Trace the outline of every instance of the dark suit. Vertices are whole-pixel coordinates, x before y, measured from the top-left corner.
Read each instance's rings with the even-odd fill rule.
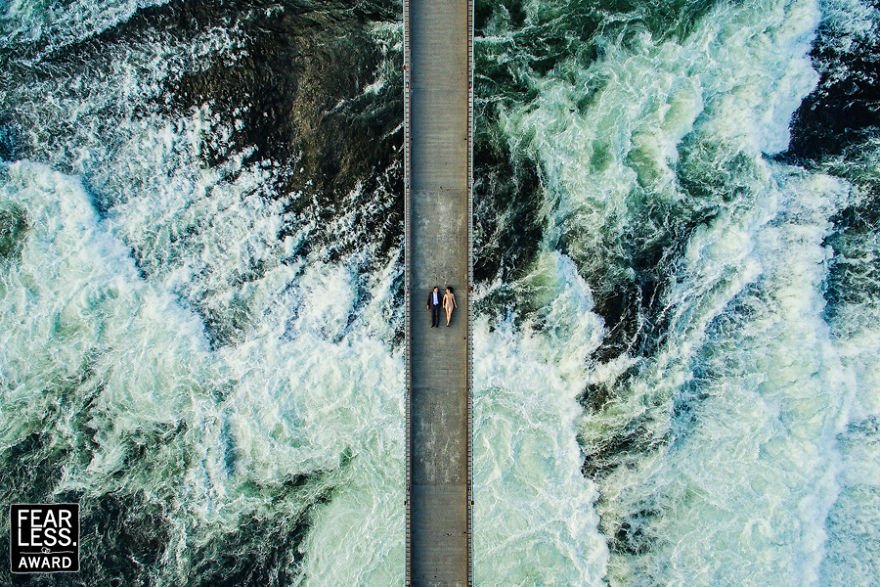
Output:
[[[429,293],[427,304],[431,312],[431,327],[439,327],[443,295],[442,292],[437,291],[437,303],[434,305],[434,293],[432,289]]]

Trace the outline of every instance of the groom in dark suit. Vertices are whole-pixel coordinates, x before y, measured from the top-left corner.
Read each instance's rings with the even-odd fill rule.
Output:
[[[440,321],[440,313],[442,301],[442,296],[439,290],[439,287],[435,286],[429,294],[427,305],[428,309],[431,310],[431,327],[439,327]]]

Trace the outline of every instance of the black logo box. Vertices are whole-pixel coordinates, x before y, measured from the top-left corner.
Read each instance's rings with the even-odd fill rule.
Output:
[[[10,504],[10,572],[17,574],[79,572],[80,518],[79,504],[60,503],[58,504]]]

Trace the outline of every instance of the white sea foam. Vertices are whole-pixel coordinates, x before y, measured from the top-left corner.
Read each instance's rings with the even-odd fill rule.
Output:
[[[730,309],[745,313],[747,319],[709,305],[697,309],[696,316],[674,322],[671,342],[633,390],[638,393],[626,403],[653,401],[669,407],[687,405],[690,413],[654,420],[659,433],[670,434],[672,443],[634,469],[620,468],[604,482],[606,516],[635,515],[654,544],[650,555],[618,561],[610,576],[624,582],[647,576],[662,582],[817,585],[827,537],[824,521],[838,493],[839,458],[835,439],[849,420],[849,405],[859,385],[855,373],[844,368],[823,318],[822,282],[825,276],[827,251],[821,243],[829,227],[826,219],[846,187],[823,176],[787,181],[783,191],[767,199],[778,213],[749,230],[751,246],[744,262],[736,263],[715,249],[703,247],[694,260],[701,269],[720,264],[754,266],[752,287],[700,294],[706,298],[735,293]],[[585,420],[586,436],[596,440],[596,424],[605,429],[613,422],[598,414]],[[727,239],[727,228],[719,228],[703,234],[702,242]],[[717,316],[714,329],[706,330],[705,313]]]
[[[678,147],[684,137],[697,129],[730,152],[742,149],[751,154],[780,152],[788,143],[788,121],[801,100],[818,81],[807,54],[820,16],[816,2],[750,2],[737,7],[722,6],[703,18],[695,32],[682,43],[670,40],[657,44],[646,32],[624,47],[609,45],[606,57],[584,69],[575,58],[559,67],[559,74],[532,80],[539,97],[527,105],[517,105],[504,111],[501,123],[515,145],[524,136],[529,143],[516,145],[537,157],[547,174],[547,209],[550,243],[564,231],[578,254],[587,257],[604,253],[598,239],[619,228],[608,219],[621,223],[634,216],[634,187],[643,186],[658,203],[681,199],[673,170],[678,162]],[[590,97],[586,110],[580,114],[577,104]]]
[[[538,97],[530,104],[508,106],[500,119],[514,150],[538,160],[545,175],[546,250],[562,239],[582,272],[611,264],[620,252],[607,246],[635,229],[660,235],[668,226],[644,227],[653,208],[671,205],[714,206],[713,219],[692,233],[662,302],[669,321],[667,338],[650,359],[622,355],[609,363],[584,365],[570,380],[574,396],[590,382],[614,389],[605,405],[583,411],[583,418],[535,419],[535,409],[510,412],[505,426],[522,434],[555,439],[560,427],[575,426],[588,453],[600,452],[610,438],[631,436],[640,443],[616,455],[620,464],[595,485],[571,485],[572,494],[533,493],[529,510],[552,520],[565,516],[574,501],[592,501],[598,488],[602,527],[627,536],[606,536],[618,546],[608,560],[606,580],[614,584],[771,585],[868,584],[878,563],[873,531],[857,521],[862,512],[876,520],[878,497],[875,466],[855,461],[875,453],[878,386],[867,356],[876,359],[878,324],[869,303],[850,312],[863,318],[856,336],[839,337],[826,322],[824,292],[831,252],[825,244],[833,215],[851,200],[851,187],[845,181],[769,162],[765,156],[786,149],[790,116],[818,81],[807,54],[821,14],[817,1],[722,4],[701,19],[687,39],[656,42],[648,34],[604,47],[605,56],[586,68],[575,58],[532,82]],[[531,574],[529,564],[541,556],[523,556],[545,542],[528,535],[502,553],[479,539],[477,559],[492,560],[492,569],[514,569],[504,576],[510,583],[543,584],[583,567],[586,561],[556,560],[556,565]],[[717,177],[729,191],[698,202],[678,186],[684,140],[695,147],[705,177]],[[551,332],[506,334],[518,375],[544,372],[545,361],[516,346],[537,343],[548,349],[566,348],[568,338]],[[488,475],[477,484],[497,502],[516,501],[531,485],[515,476]],[[492,337],[477,338],[477,363],[498,361]],[[505,516],[477,506],[476,526],[503,526]],[[544,403],[555,399],[557,386],[545,373],[535,393]],[[597,320],[586,307],[568,318],[589,325]],[[523,444],[514,461],[545,450]],[[598,575],[589,571],[573,582],[595,583]],[[480,391],[491,369],[477,370]],[[597,539],[588,532],[578,539],[593,546]],[[847,568],[850,557],[862,561]]]
[[[475,322],[474,342],[477,353],[474,396],[475,580],[480,585],[598,584],[605,573],[608,551],[597,528],[598,520],[594,508],[595,486],[579,472],[584,458],[575,436],[579,409],[576,399],[581,392],[587,357],[600,343],[604,326],[592,312],[593,302],[586,284],[578,277],[571,261],[556,253],[546,253],[540,262],[540,269],[530,276],[531,292],[547,306],[542,316],[543,332],[530,332],[530,326],[518,332],[505,322],[491,331],[485,318]]]
[[[344,267],[310,263],[300,274],[295,267],[279,266],[251,284],[252,327],[239,343],[210,351],[199,316],[181,307],[163,283],[141,280],[127,249],[99,219],[78,180],[29,162],[10,164],[0,197],[4,205],[23,211],[28,227],[19,259],[3,276],[0,310],[5,327],[0,365],[6,409],[15,408],[16,418],[3,420],[2,441],[7,446],[42,427],[47,409],[73,414],[78,402],[68,394],[93,394],[94,451],[71,461],[57,490],[78,489],[86,492],[143,491],[149,496],[174,494],[171,516],[180,522],[164,556],[172,564],[160,582],[172,584],[188,574],[187,547],[244,522],[247,517],[276,515],[281,507],[293,514],[309,503],[308,493],[330,491],[333,499],[312,514],[315,531],[307,536],[302,576],[308,580],[343,584],[396,582],[402,570],[402,504],[402,361],[385,343],[393,334],[393,325],[384,317],[396,262],[365,284],[375,295],[359,301],[353,274]],[[145,439],[182,424],[188,432],[171,445],[147,445],[142,474],[126,472],[128,452]],[[247,487],[281,487],[293,476],[318,475],[298,500],[276,504]],[[82,451],[81,430],[64,427],[54,431],[53,440],[59,447]],[[356,316],[350,337],[340,336],[349,313]],[[85,364],[92,375],[83,383],[81,374]]]
[[[168,0],[103,0],[99,2],[92,0],[54,1],[9,0],[0,5],[0,43],[7,45],[20,42],[46,41],[48,48],[55,49],[89,38],[128,20],[138,10],[167,3]]]
[[[29,225],[20,260],[9,265],[0,299],[4,337],[0,381],[12,391],[4,395],[5,407],[3,442],[8,447],[45,425],[42,418],[51,409],[61,410],[71,424],[52,435],[58,449],[76,453],[55,491],[75,489],[90,495],[140,493],[160,506],[172,533],[153,575],[157,584],[176,585],[191,577],[199,548],[213,540],[226,547],[228,535],[248,535],[250,520],[269,520],[292,533],[300,523],[309,529],[299,547],[278,560],[273,574],[297,573],[298,580],[313,584],[395,584],[403,579],[403,461],[402,358],[390,348],[398,323],[390,303],[400,261],[391,257],[379,271],[365,275],[361,266],[372,259],[367,246],[354,258],[329,264],[318,247],[308,259],[298,255],[313,226],[283,212],[295,194],[271,193],[271,178],[282,169],[272,160],[243,165],[249,151],[241,151],[214,168],[201,162],[204,147],[225,148],[235,120],[222,120],[208,104],[177,114],[167,113],[167,88],[185,73],[194,73],[210,58],[232,60],[241,54],[241,30],[218,29],[174,42],[155,36],[122,45],[101,76],[75,67],[26,86],[3,88],[2,98],[16,107],[19,135],[32,156],[89,179],[87,191],[78,179],[26,161],[8,165],[0,205],[23,211]],[[47,51],[122,22],[143,2],[109,6],[70,4],[63,16],[21,5],[7,7],[4,42],[45,38]],[[97,448],[92,452],[73,416],[89,401]],[[135,470],[128,470],[132,451],[143,451]],[[212,350],[207,330],[225,342]],[[93,374],[83,383],[76,378],[84,369]]]

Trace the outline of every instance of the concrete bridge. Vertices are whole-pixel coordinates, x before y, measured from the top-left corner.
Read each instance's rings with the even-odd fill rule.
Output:
[[[405,60],[405,156],[407,340],[407,493],[406,578],[408,585],[472,585],[471,392],[471,346],[469,286],[472,281],[472,42],[473,0],[404,0]],[[430,313],[426,308],[429,291],[434,286],[453,286],[459,307],[449,328],[442,318],[440,328],[430,328]]]

